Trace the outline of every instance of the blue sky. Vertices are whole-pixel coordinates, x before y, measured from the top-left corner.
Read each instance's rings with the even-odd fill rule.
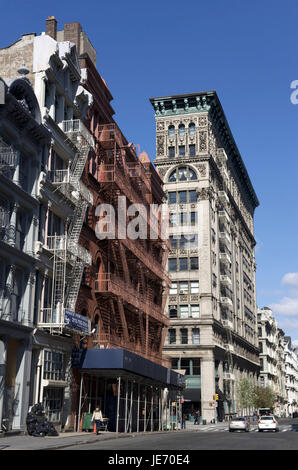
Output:
[[[74,21],[80,22],[98,53],[98,70],[106,81],[114,98],[115,118],[127,138],[137,144],[153,158],[155,150],[155,126],[153,110],[149,101],[149,97],[210,90],[216,90],[260,202],[255,215],[255,236],[258,243],[256,252],[257,270],[257,298],[259,307],[272,305],[279,326],[298,344],[298,274],[298,222],[297,213],[298,191],[298,105],[291,102],[291,82],[298,79],[298,2],[294,0],[269,0],[242,2],[238,0],[190,0],[183,2],[165,0],[142,2],[133,0],[106,2],[90,0],[85,4],[81,1],[16,1],[6,2],[2,14],[0,47],[5,47],[20,37],[22,33],[34,32],[38,34],[45,30],[45,19],[52,14],[58,19],[58,29],[63,29],[63,24]]]

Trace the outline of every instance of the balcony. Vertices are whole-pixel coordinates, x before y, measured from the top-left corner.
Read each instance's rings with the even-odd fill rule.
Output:
[[[229,246],[231,245],[231,239],[229,235],[225,232],[221,231],[220,233],[219,231],[219,237],[222,242]]]
[[[0,141],[0,174],[3,174],[11,171],[15,169],[17,164],[17,152],[14,151],[12,147],[7,145]]]
[[[233,373],[229,372],[223,372],[223,380],[231,381],[235,381],[235,375]]]
[[[64,133],[68,135],[73,144],[81,148],[81,145],[86,146],[93,148],[95,147],[94,139],[89,131],[80,119],[73,120],[66,120],[62,121],[62,128]]]
[[[221,274],[220,277],[220,282],[224,285],[230,287],[232,286],[232,282],[230,274]]]
[[[227,253],[220,253],[219,255],[220,261],[224,264],[229,266],[230,264],[231,266],[231,259],[229,254]]]
[[[54,235],[55,236],[48,236],[44,245],[44,248],[52,252],[57,251],[60,257],[65,250],[71,258],[78,258],[86,264],[92,264],[92,259],[91,254],[83,247],[76,242],[74,242],[69,238],[67,236],[63,235],[58,236]]]
[[[219,191],[218,194],[218,196],[220,200],[225,206],[228,205],[229,201],[229,198],[226,192],[227,191]]]
[[[109,124],[99,125],[98,128],[98,139],[100,142],[102,147],[107,149],[115,147],[115,143],[121,148],[123,145],[122,133],[118,127],[115,123],[111,123]]]
[[[226,307],[233,307],[233,303],[231,299],[230,298],[225,296],[221,296],[220,299],[221,304]]]
[[[223,209],[224,210],[219,211],[218,216],[220,221],[228,223],[232,222],[231,221],[231,220],[227,212]]]
[[[169,319],[162,313],[162,307],[152,302],[126,282],[120,278],[111,273],[101,273],[98,279],[95,283],[95,294],[98,296],[111,296],[120,297],[122,300],[136,309],[147,313],[158,321],[160,321],[167,326],[170,324]]]
[[[219,148],[217,149],[217,153],[216,155],[217,159],[221,162],[225,162],[229,159],[228,158],[224,149],[223,148]]]
[[[221,321],[223,322],[222,323],[224,327],[229,329],[233,329],[233,322],[230,320],[225,319]]]

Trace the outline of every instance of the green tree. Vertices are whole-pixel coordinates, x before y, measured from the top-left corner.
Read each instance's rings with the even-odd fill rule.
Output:
[[[252,406],[253,408],[254,402],[254,387],[253,383],[246,378],[243,378],[237,383],[236,390],[238,405],[239,405],[241,409],[241,414],[243,414],[244,408],[250,415],[250,410]]]
[[[263,387],[255,386],[253,392],[253,401],[255,408],[270,408],[274,406],[274,402],[275,396],[274,392],[271,387],[267,386],[268,387]]]

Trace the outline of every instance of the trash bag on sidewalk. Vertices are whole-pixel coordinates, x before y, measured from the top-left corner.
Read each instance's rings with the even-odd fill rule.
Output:
[[[35,437],[54,436],[58,436],[59,434],[52,423],[48,420],[45,414],[43,407],[41,403],[40,403],[33,406],[27,415],[26,422],[28,434]]]

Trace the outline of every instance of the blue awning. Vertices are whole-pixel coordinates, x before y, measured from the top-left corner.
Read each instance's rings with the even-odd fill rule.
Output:
[[[125,371],[132,374],[135,374],[144,378],[148,378],[165,386],[170,386],[179,388],[183,388],[185,383],[185,377],[182,375],[172,370],[153,362],[138,355],[122,349],[87,349],[83,350],[74,350],[72,357],[72,367],[79,369],[83,372],[88,372],[96,375],[97,372],[112,371]]]

